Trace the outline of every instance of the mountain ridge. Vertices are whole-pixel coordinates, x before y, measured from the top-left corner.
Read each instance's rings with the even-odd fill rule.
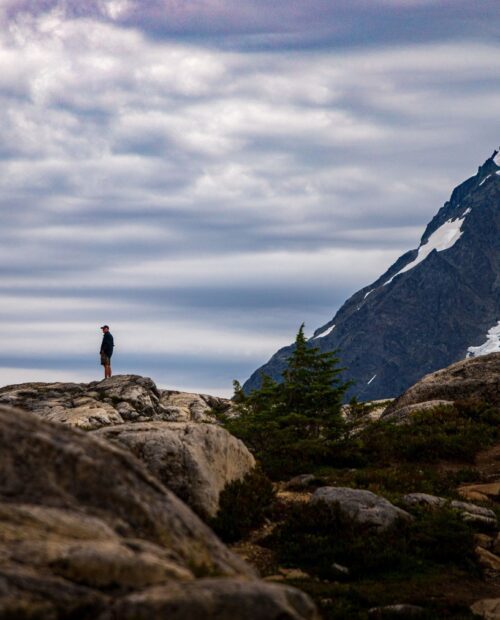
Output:
[[[466,357],[469,348],[481,346],[500,317],[500,239],[498,233],[500,226],[500,153],[496,149],[475,174],[457,186],[444,204],[426,226],[418,247],[405,253],[378,278],[352,295],[342,306],[331,320],[315,330],[310,342],[324,351],[340,349],[341,364],[347,368],[344,376],[357,382],[349,392],[348,397],[355,395],[363,400],[391,397],[399,394],[422,376]],[[279,381],[293,344],[279,350],[244,383],[244,390],[248,392],[259,386],[262,372]]]

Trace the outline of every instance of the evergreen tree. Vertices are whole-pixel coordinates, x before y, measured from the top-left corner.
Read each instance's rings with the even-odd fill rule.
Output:
[[[265,470],[272,476],[278,476],[299,471],[305,467],[325,460],[330,452],[333,440],[337,439],[343,427],[341,412],[342,398],[349,384],[341,382],[339,375],[343,369],[338,367],[339,360],[334,352],[323,353],[317,348],[309,345],[304,334],[304,325],[301,325],[281,383],[276,382],[264,374],[260,388],[245,396],[239,384],[235,383],[235,400],[238,404],[239,416],[228,423],[229,430],[244,440],[260,460]]]

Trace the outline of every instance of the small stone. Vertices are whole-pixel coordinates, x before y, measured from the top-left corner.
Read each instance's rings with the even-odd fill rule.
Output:
[[[349,576],[350,572],[350,570],[346,567],[342,565],[335,563],[333,565],[332,563],[332,568],[333,572],[338,574],[340,576]]]
[[[308,579],[306,580],[312,579],[310,575],[300,569],[294,568],[289,569],[285,568],[280,568],[280,572],[286,580],[301,580]]]
[[[407,604],[396,604],[381,607],[377,607],[369,609],[368,614],[370,618],[417,618],[425,616],[427,614],[427,610],[419,606]]]
[[[500,500],[500,482],[499,482],[461,486],[458,490],[459,494],[466,499],[479,501]]]
[[[80,397],[73,399],[72,403],[74,407],[78,407],[84,405],[90,404],[95,402],[95,399],[87,395],[87,396]]]
[[[475,551],[480,565],[487,569],[497,572],[500,572],[500,557],[484,548],[480,546],[476,546]]]
[[[483,599],[475,602],[470,608],[472,612],[476,615],[481,617],[486,620],[500,620],[500,598],[496,598],[492,599]]]
[[[477,545],[485,549],[491,550],[493,542],[493,538],[483,533],[475,533],[474,536],[474,540],[476,544]]]
[[[298,490],[307,489],[317,478],[312,474],[302,474],[294,477],[284,484],[284,489],[289,490]]]
[[[446,503],[445,499],[440,497],[424,493],[411,493],[406,495],[402,499],[403,503],[407,506],[419,506],[436,507],[440,507]]]

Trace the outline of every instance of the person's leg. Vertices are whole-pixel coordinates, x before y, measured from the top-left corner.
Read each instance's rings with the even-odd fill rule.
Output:
[[[111,377],[111,369],[110,358],[103,353],[101,353],[101,363],[104,368],[104,377],[105,379]]]

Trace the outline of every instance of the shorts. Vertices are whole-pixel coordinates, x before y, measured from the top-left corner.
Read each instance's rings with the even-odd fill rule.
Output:
[[[110,356],[106,355],[105,353],[101,353],[100,356],[101,361],[101,365],[106,366],[110,366],[111,361],[109,360],[111,359]]]

